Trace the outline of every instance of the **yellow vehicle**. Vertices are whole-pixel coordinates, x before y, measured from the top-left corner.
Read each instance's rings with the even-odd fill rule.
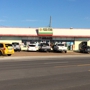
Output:
[[[14,50],[12,44],[6,43],[0,43],[0,55],[5,55],[12,56],[10,55],[14,54]]]

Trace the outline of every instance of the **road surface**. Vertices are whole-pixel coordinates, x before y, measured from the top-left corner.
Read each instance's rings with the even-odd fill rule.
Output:
[[[62,58],[46,59],[38,60],[38,59],[33,61],[33,60],[21,61],[17,61],[13,60],[9,61],[0,61],[0,90],[90,90],[90,57],[74,57],[69,58],[69,57],[67,58]]]

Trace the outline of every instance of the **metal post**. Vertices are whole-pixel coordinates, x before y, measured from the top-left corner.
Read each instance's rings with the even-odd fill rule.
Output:
[[[51,17],[50,15],[50,20],[49,27],[51,27]]]

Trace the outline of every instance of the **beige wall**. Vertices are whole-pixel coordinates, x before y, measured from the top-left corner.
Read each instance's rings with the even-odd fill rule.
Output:
[[[79,49],[79,44],[83,41],[75,41],[75,46],[74,51],[78,51]],[[87,45],[90,46],[90,41],[87,41]]]
[[[78,51],[79,49],[79,44],[83,41],[75,41],[75,46],[74,51]]]
[[[21,45],[22,41],[20,40],[0,40],[0,42],[9,43],[15,42],[19,42]]]
[[[88,41],[88,46],[90,46],[90,41]]]
[[[53,29],[53,33],[55,36],[59,35],[64,36],[90,36],[90,29]]]
[[[11,35],[27,35],[25,36],[32,35],[37,35],[36,30],[36,28],[0,28],[0,34],[8,35],[6,34]]]
[[[25,35],[28,36],[32,35],[37,36],[36,29],[39,29],[37,28],[0,28],[0,35],[23,35],[21,36]],[[60,29],[62,28],[58,29],[53,28],[53,35],[56,36],[78,36],[76,37],[81,36],[90,36],[90,29]]]

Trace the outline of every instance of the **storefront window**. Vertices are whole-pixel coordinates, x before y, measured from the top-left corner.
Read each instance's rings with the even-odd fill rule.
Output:
[[[0,40],[21,40],[21,37],[14,36],[16,37],[12,36],[2,36],[1,35]]]
[[[74,38],[63,38],[53,37],[53,40],[74,40]]]
[[[75,38],[76,41],[86,41],[90,40],[90,38]]]

